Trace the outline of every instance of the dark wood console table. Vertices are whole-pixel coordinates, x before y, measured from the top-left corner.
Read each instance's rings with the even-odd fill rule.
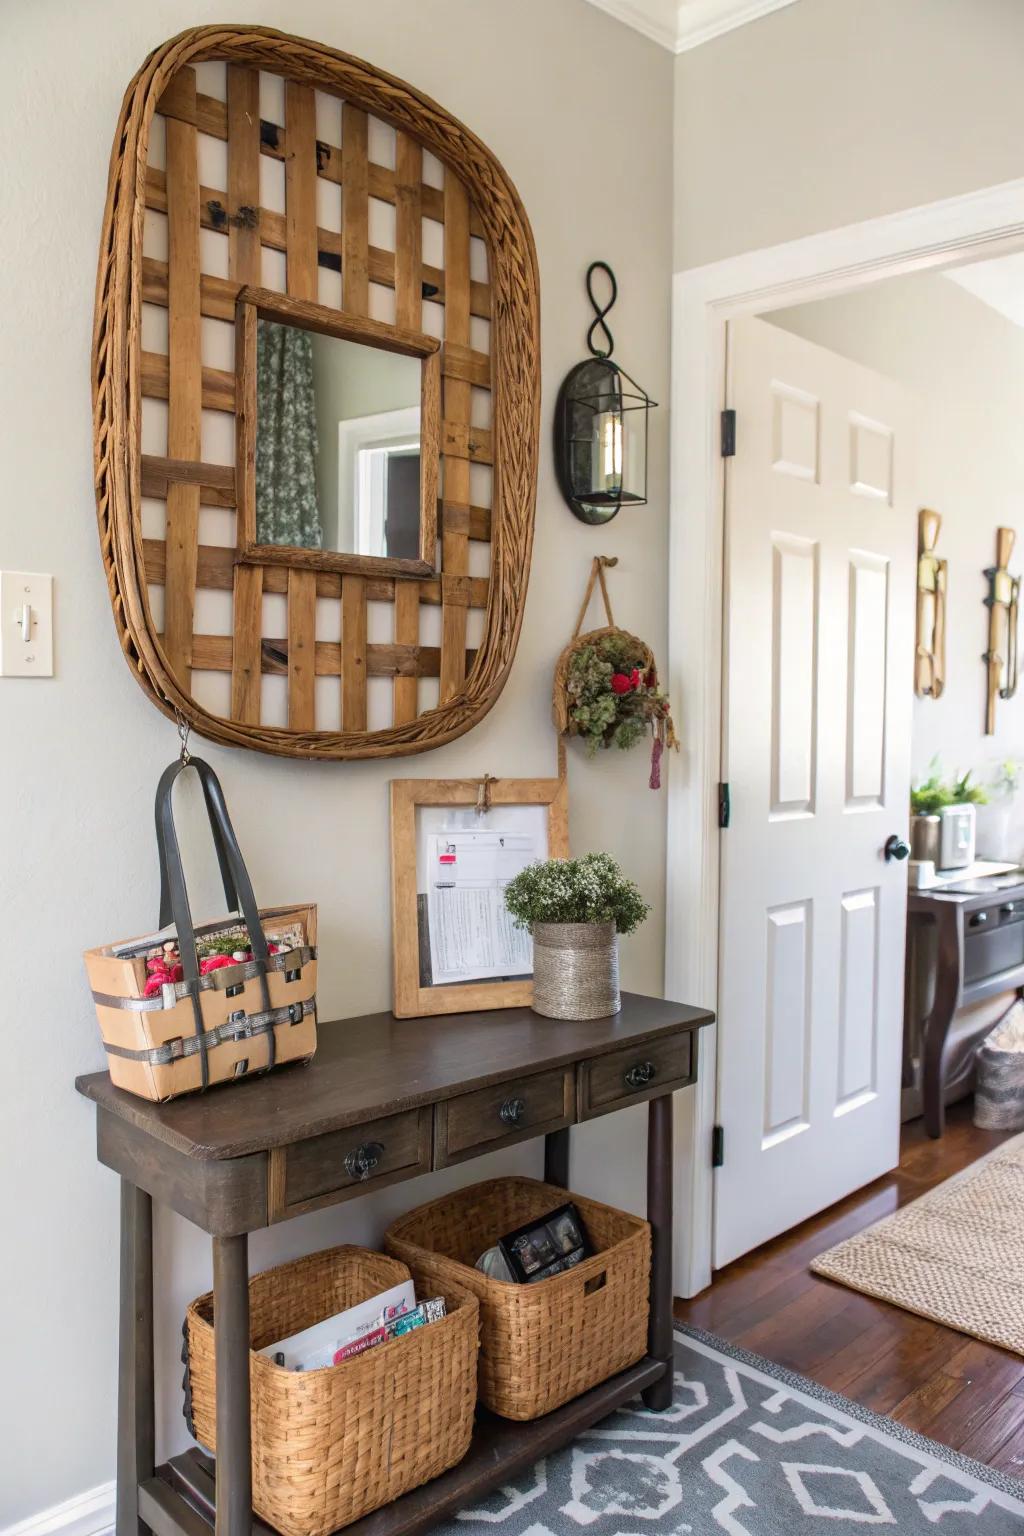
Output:
[[[1024,882],[1018,871],[1015,877],[969,882],[987,889],[958,891],[943,887],[908,891],[907,976],[904,1009],[904,1086],[909,1086],[916,1074],[911,1056],[913,995],[910,983],[910,956],[916,928],[928,924],[935,926],[936,946],[934,987],[931,1005],[920,1025],[920,1083],[926,1132],[935,1139],[943,1135],[945,1124],[945,1092],[952,1082],[965,1076],[964,1067],[970,1066],[970,1048],[993,1027],[990,1019],[955,1041],[961,1060],[961,1072],[951,1071],[954,1040],[950,1030],[958,1009],[1024,986]]]
[[[523,1009],[399,1021],[389,1013],[321,1025],[319,1052],[312,1063],[158,1106],[115,1089],[105,1073],[80,1077],[76,1088],[96,1103],[98,1158],[121,1176],[121,1272],[116,1536],[208,1536],[240,1536],[267,1532],[251,1511],[248,1232],[543,1133],[546,1179],[562,1188],[569,1185],[569,1126],[648,1100],[647,1199],[653,1242],[648,1355],[639,1363],[540,1420],[520,1425],[481,1412],[470,1454],[453,1470],[346,1528],[354,1536],[411,1536],[513,1475],[639,1393],[654,1410],[669,1407],[672,1389],[672,1092],[697,1078],[698,1030],[714,1017],[705,1010],[624,993],[619,1015],[585,1022],[547,1020]],[[193,1450],[155,1467],[152,1210],[155,1197],[212,1236],[215,1317],[217,1460]],[[359,1150],[375,1142],[373,1172],[361,1178]]]

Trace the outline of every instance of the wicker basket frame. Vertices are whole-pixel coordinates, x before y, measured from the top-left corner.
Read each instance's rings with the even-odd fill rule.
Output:
[[[339,1246],[269,1270],[250,1279],[253,1507],[258,1515],[285,1536],[325,1536],[436,1476],[460,1461],[469,1449],[475,1409],[478,1308],[476,1297],[449,1281],[437,1287],[433,1277],[416,1277],[420,1295],[445,1294],[447,1317],[335,1366],[308,1372],[291,1372],[255,1351],[409,1278],[410,1269],[394,1259],[352,1246]],[[186,1415],[195,1438],[212,1452],[216,1450],[216,1380],[212,1293],[192,1302],[186,1314]]]
[[[152,51],[127,88],[114,136],[98,269],[93,340],[94,473],[100,545],[119,642],[134,676],[154,704],[215,742],[305,759],[377,758],[417,753],[443,745],[471,729],[493,706],[510,672],[521,630],[533,540],[540,414],[539,283],[535,246],[525,210],[507,173],[476,135],[416,88],[346,53],[267,28],[211,25],[185,31]],[[439,276],[397,251],[383,253],[411,310],[405,324],[418,328],[424,281],[445,307],[441,460],[441,569],[435,577],[414,580],[313,570],[305,562],[244,566],[215,547],[197,544],[198,505],[235,505],[235,471],[201,462],[202,348],[182,343],[176,358],[150,357],[141,348],[142,301],[179,292],[190,336],[198,336],[203,302],[225,319],[243,285],[259,281],[259,245],[284,242],[291,295],[314,298],[318,265],[317,178],[355,152],[315,140],[313,92],[341,97],[346,107],[378,119],[441,161],[458,215],[447,238],[460,252]],[[259,71],[282,76],[302,107],[304,153],[300,159],[261,143],[259,122],[245,113],[252,167],[228,130],[228,150],[251,192],[200,188],[193,140],[209,123],[210,104],[196,99],[193,65],[221,60],[257,94]],[[155,112],[185,126],[190,152],[186,187],[168,195],[167,206],[194,206],[195,263],[169,262],[158,283],[142,249],[147,200],[157,208],[147,155]],[[141,452],[141,398],[148,393],[178,404],[196,441],[149,462]],[[362,206],[335,241],[348,271],[364,270],[369,260],[366,176],[382,172],[363,157],[344,195]],[[186,558],[157,553],[142,536],[142,494],[167,498],[171,523],[187,518]],[[193,587],[231,588],[234,602],[230,645],[194,632]],[[264,150],[297,167],[285,222],[259,206],[258,161]],[[487,355],[472,351],[469,330],[474,288],[469,271],[470,234],[483,239],[487,257],[486,314],[491,327]],[[212,713],[191,692],[191,668],[232,671],[231,717]],[[342,730],[316,729],[314,676],[339,676],[342,684]],[[263,672],[288,675],[289,725],[272,726],[261,721],[260,686]],[[199,271],[200,217],[230,243],[228,280]],[[371,731],[364,716],[367,675],[393,678],[392,724]],[[377,648],[368,640],[366,610],[370,600],[394,603],[398,644]],[[343,605],[341,650],[315,642],[316,597]],[[288,644],[262,633],[263,590],[288,593]],[[441,647],[422,646],[417,614],[420,601],[442,607]],[[470,461],[492,465],[491,506],[470,505]],[[492,391],[490,431],[473,428],[469,410],[472,386]],[[470,577],[468,538],[490,541],[488,580]],[[237,411],[233,383],[206,369],[216,408]],[[415,679],[439,675],[439,704],[420,713]],[[483,634],[474,652],[466,647],[468,607],[484,606]],[[165,633],[158,632],[149,594],[150,583],[165,587]],[[237,252],[246,229],[253,233],[251,272]],[[407,208],[392,172],[384,172],[393,198]],[[338,311],[366,316],[361,297]],[[409,237],[419,241],[419,203]],[[301,268],[307,293],[294,286]]]
[[[480,1303],[479,1395],[482,1402],[499,1416],[528,1421],[544,1415],[644,1357],[647,1347],[651,1242],[648,1222],[579,1195],[572,1196],[597,1253],[571,1270],[535,1285],[510,1284],[489,1278],[474,1267],[477,1258],[503,1234],[566,1203],[566,1191],[531,1179],[511,1177],[484,1182],[441,1197],[395,1221],[385,1236],[386,1249],[443,1292],[453,1284],[474,1294]]]

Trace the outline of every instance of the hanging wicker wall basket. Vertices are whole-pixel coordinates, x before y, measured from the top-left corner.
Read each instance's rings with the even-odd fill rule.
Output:
[[[660,788],[660,761],[665,746],[678,747],[667,696],[659,686],[655,656],[645,641],[615,625],[603,570],[618,563],[615,559],[597,555],[594,560],[572,639],[561,652],[555,667],[552,696],[554,722],[560,735],[583,737],[591,753],[613,746],[627,750],[648,734],[652,737],[650,788]],[[595,585],[599,585],[608,622],[604,627],[580,632]]]

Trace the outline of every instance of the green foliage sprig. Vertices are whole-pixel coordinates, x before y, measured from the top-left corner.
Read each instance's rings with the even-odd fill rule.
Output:
[[[966,772],[956,779],[942,781],[937,763],[933,761],[927,778],[918,786],[911,790],[910,800],[912,813],[921,816],[937,815],[948,806],[966,804],[986,804],[988,797],[982,787],[971,782],[971,771]]]
[[[534,862],[510,880],[504,891],[506,905],[517,927],[532,930],[535,923],[596,923],[614,921],[619,934],[629,934],[644,921],[652,910],[633,881],[625,877],[616,861],[607,853],[590,853],[578,859]]]

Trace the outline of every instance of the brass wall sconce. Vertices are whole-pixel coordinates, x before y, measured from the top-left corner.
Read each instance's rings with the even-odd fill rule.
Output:
[[[945,683],[946,649],[947,561],[934,553],[942,521],[940,514],[930,509],[920,509],[918,522],[919,542],[917,578],[916,650],[915,655],[914,688],[917,696],[938,699],[942,695]]]
[[[1015,545],[1015,530],[1001,527],[997,529],[996,565],[983,572],[989,583],[989,592],[984,601],[989,610],[989,645],[983,659],[987,666],[987,701],[985,734],[994,735],[996,726],[996,699],[1011,699],[1016,693],[1018,677],[1018,607],[1020,578],[1011,576],[1007,568]]]

